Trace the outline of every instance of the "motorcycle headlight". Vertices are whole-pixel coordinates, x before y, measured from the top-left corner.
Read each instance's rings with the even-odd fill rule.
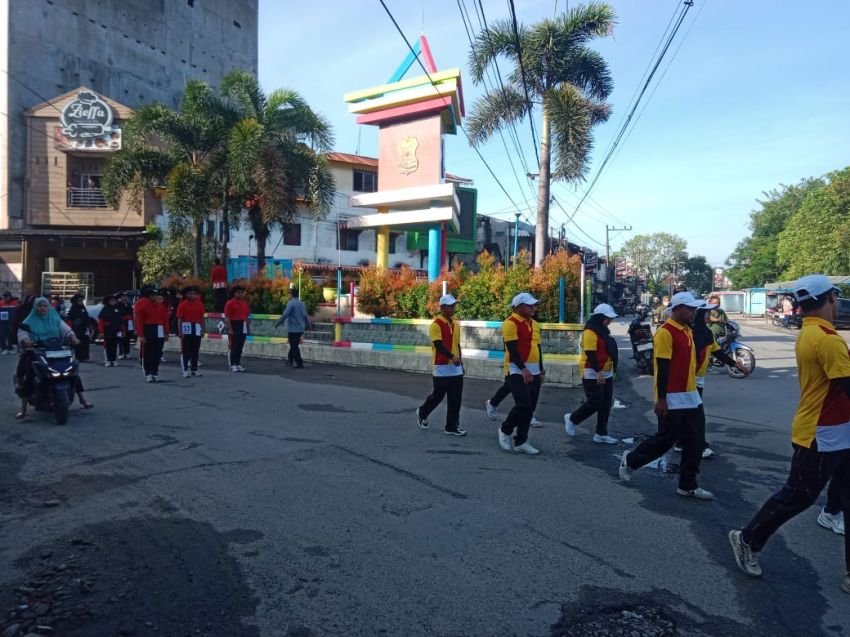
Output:
[[[61,373],[56,371],[51,370],[51,376],[53,377],[57,377],[61,376]]]

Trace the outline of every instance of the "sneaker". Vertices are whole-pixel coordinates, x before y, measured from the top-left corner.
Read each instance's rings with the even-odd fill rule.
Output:
[[[196,370],[191,372],[191,376],[194,377],[201,377],[202,375],[203,374],[199,371]]]
[[[246,372],[247,370],[243,366],[239,365],[237,365],[237,371],[240,372]]]
[[[528,441],[520,445],[516,446],[512,449],[516,452],[525,454],[530,455],[537,455],[540,453],[538,449],[534,448]]]
[[[116,361],[112,361],[111,363],[111,367],[117,367],[118,365]]]
[[[571,412],[564,415],[565,431],[567,435],[572,437],[576,436],[576,430],[574,425],[571,420]]]
[[[152,378],[153,378],[153,382],[157,383],[161,382],[161,380],[159,376],[157,375],[153,375]]]
[[[239,371],[238,366],[234,365],[231,365],[230,367],[230,371],[234,373],[238,372]]]
[[[745,573],[753,577],[760,577],[762,574],[762,570],[759,564],[757,553],[752,551],[750,547],[744,542],[741,530],[734,530],[729,532],[728,536],[737,563],[740,569]],[[845,576],[845,584],[848,582]]]
[[[716,497],[709,491],[698,487],[694,489],[689,490],[677,488],[676,493],[681,496],[703,500],[712,500]]]
[[[163,356],[162,358],[161,356],[160,362],[162,363],[166,363],[167,361],[167,359]]]
[[[673,451],[680,453],[684,450],[682,448],[679,444],[675,444],[673,447]]]
[[[536,417],[532,416],[532,418],[530,422],[530,426],[536,428],[542,428],[543,426],[542,422],[537,419]]]
[[[841,535],[845,535],[844,519],[843,512],[832,514],[828,513],[824,506],[818,516],[817,521],[821,526],[832,531],[837,534]]]
[[[418,407],[415,411],[416,416],[419,428],[424,430],[429,428],[429,424],[427,420],[421,417],[419,409]]]
[[[151,383],[155,382],[154,377],[153,375],[147,375],[146,374],[145,379],[147,383]]]
[[[188,371],[183,371],[182,374],[182,378],[189,378],[191,375],[192,374]]]
[[[619,476],[622,482],[629,482],[632,480],[632,476],[633,470],[628,466],[627,462],[627,458],[629,454],[629,450],[623,452],[620,463],[619,468]]]
[[[842,586],[842,590],[846,593],[850,594],[850,572],[847,572],[844,577]]]
[[[451,435],[461,437],[466,435],[467,433],[466,431],[459,427],[456,429],[450,430],[448,429],[443,432],[447,435]]]
[[[716,454],[715,453],[710,447],[706,447],[702,453],[702,457],[703,459],[707,459],[712,457]]]
[[[593,438],[593,442],[598,443],[615,444],[619,441],[615,438],[608,435],[601,436],[603,435],[594,434]]]
[[[492,405],[489,399],[485,401],[485,409],[488,417],[492,420],[498,420],[501,416],[500,411],[499,413],[498,408]]]
[[[112,366],[111,362],[108,362],[108,361],[104,363],[104,367],[107,368]]]
[[[498,431],[499,439],[499,444],[502,449],[506,451],[511,451],[513,447],[512,439],[511,435],[504,434],[499,427]]]

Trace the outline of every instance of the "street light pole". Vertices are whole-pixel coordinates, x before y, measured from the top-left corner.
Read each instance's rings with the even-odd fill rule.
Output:
[[[518,226],[520,217],[520,213],[518,211],[515,215],[514,241],[513,252],[514,261],[515,263],[518,251]]]

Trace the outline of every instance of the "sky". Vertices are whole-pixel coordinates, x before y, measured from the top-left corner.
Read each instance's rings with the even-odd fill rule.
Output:
[[[586,201],[565,229],[569,241],[604,252],[606,225],[633,229],[609,232],[612,252],[632,235],[664,231],[686,238],[690,255],[702,254],[714,265],[722,265],[737,243],[748,234],[749,216],[763,192],[850,165],[850,43],[845,29],[850,22],[850,1],[828,0],[806,3],[783,0],[696,0],[656,75],[633,119],[633,132],[623,141]],[[378,0],[322,0],[311,2],[260,0],[259,43],[259,77],[264,89],[293,88],[334,125],[337,151],[377,156],[377,128],[357,125],[342,98],[344,93],[385,83],[409,50]],[[618,17],[613,36],[591,44],[607,59],[614,82],[611,119],[596,128],[590,175],[594,176],[647,69],[672,15],[682,0],[610,0]],[[478,190],[478,212],[512,220],[517,207],[529,223],[535,220],[536,192],[509,141],[514,169],[498,135],[479,148],[510,197],[506,196],[461,132],[446,139],[446,171],[473,179]],[[467,64],[469,44],[456,0],[384,0],[411,43],[423,32],[428,38],[438,69],[461,67],[467,113],[485,89],[472,83]],[[577,3],[551,0],[515,0],[518,21],[530,25]],[[588,182],[575,186],[559,183],[552,188],[556,198],[571,216]],[[517,126],[521,144],[530,172],[538,172],[529,123]],[[487,22],[510,17],[507,0],[481,0]],[[567,221],[567,214],[553,205],[549,225],[556,227]],[[475,30],[480,29],[472,0],[465,0]]]

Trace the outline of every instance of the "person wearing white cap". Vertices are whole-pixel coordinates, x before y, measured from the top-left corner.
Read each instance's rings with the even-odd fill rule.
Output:
[[[631,481],[632,472],[659,458],[669,451],[678,438],[683,446],[677,495],[704,500],[715,499],[712,493],[698,486],[697,479],[702,454],[700,429],[702,416],[699,408],[702,402],[696,383],[696,353],[691,328],[696,310],[704,305],[704,301],[697,299],[688,291],[676,293],[670,301],[671,316],[657,331],[654,338],[655,362],[655,413],[658,419],[658,429],[656,434],[644,440],[631,452],[625,451],[622,456],[619,471],[620,478],[625,482]]]
[[[801,396],[791,427],[793,453],[789,476],[784,486],[768,499],[752,520],[743,529],[730,531],[728,536],[737,564],[742,571],[754,578],[762,575],[758,554],[772,535],[784,524],[814,504],[828,482],[833,481],[839,491],[844,517],[850,514],[850,356],[846,342],[834,329],[834,321],[838,314],[838,291],[827,277],[822,275],[810,275],[800,278],[793,286],[795,298],[803,312],[803,322],[795,347]],[[841,589],[850,595],[850,536],[845,535],[845,571]]]
[[[613,402],[613,386],[618,357],[618,349],[608,327],[613,319],[618,316],[611,305],[603,303],[597,306],[587,321],[581,337],[581,354],[580,367],[586,400],[576,411],[564,415],[565,429],[567,436],[576,436],[575,426],[596,413],[597,421],[593,441],[597,443],[616,444],[617,439],[608,435],[608,422]]]
[[[429,329],[429,337],[432,343],[433,381],[433,391],[416,411],[418,426],[422,429],[429,429],[428,416],[442,402],[443,398],[447,397],[445,435],[466,436],[466,431],[459,427],[459,417],[462,399],[464,371],[461,358],[460,339],[460,328],[453,317],[458,302],[453,295],[447,294],[439,299],[440,313],[434,320]]]
[[[531,421],[544,375],[539,326],[533,318],[534,307],[539,301],[530,294],[523,291],[512,299],[512,314],[503,322],[502,329],[505,352],[504,373],[508,376],[514,405],[499,429],[499,443],[502,449],[535,456],[540,452],[527,441]]]

